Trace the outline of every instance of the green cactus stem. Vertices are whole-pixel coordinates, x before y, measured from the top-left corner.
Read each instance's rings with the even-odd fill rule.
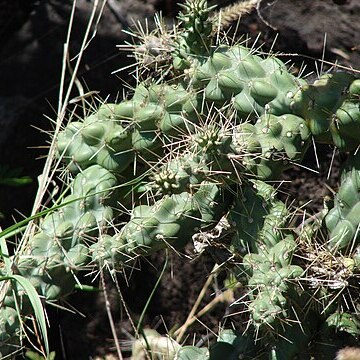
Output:
[[[317,141],[328,143],[333,143],[340,148],[349,151],[360,142],[354,139],[354,135],[348,133],[352,131],[356,133],[358,126],[356,118],[356,113],[352,112],[348,113],[349,106],[359,106],[358,81],[353,74],[337,72],[339,73],[327,74],[323,75],[312,84],[308,84],[301,86],[294,96],[291,106],[294,113],[304,118],[307,122],[311,132],[315,137]],[[347,104],[350,101],[352,105]]]
[[[134,208],[129,222],[123,227],[117,235],[104,237],[98,242],[91,246],[92,259],[96,262],[106,262],[116,268],[121,267],[127,262],[132,260],[140,255],[148,255],[163,248],[182,249],[195,233],[215,225],[227,210],[231,202],[231,195],[223,192],[221,188],[211,183],[202,183],[194,194],[187,192],[165,196],[151,205],[140,205]]]
[[[325,225],[329,232],[329,239],[328,246],[331,251],[341,251],[348,254],[354,251],[359,244],[360,238],[358,229],[360,222],[359,214],[360,208],[360,161],[359,152],[355,155],[350,157],[341,174],[341,183],[334,200],[334,205],[327,215],[324,220]]]
[[[305,121],[301,118],[290,114],[278,116],[267,114],[260,117],[257,121],[255,125],[248,123],[241,124],[235,129],[234,136],[234,146],[237,151],[244,153],[242,162],[249,175],[253,174],[259,179],[267,180],[279,178],[282,172],[288,168],[293,164],[301,161],[308,147],[310,138],[310,132]]]
[[[276,331],[282,320],[289,317],[287,295],[292,289],[291,280],[300,277],[304,272],[302,268],[292,264],[292,256],[297,246],[292,235],[286,229],[289,214],[284,203],[276,199],[274,188],[258,180],[252,182],[253,187],[248,186],[243,189],[242,195],[238,197],[235,205],[230,214],[230,222],[234,224],[236,231],[231,247],[233,252],[243,254],[242,266],[237,272],[239,280],[247,283],[249,302],[248,306],[253,325],[257,328]]]
[[[198,121],[199,96],[190,91],[185,90],[182,86],[154,85],[148,88],[140,85],[136,89],[132,99],[118,104],[104,104],[94,113],[89,116],[82,122],[70,122],[58,136],[58,154],[64,161],[70,171],[75,173],[92,165],[97,164],[113,172],[120,174],[126,170],[136,157],[140,162],[143,158],[145,163],[158,158],[157,150],[169,141],[167,137],[179,136],[179,134],[187,134]]]
[[[188,0],[183,4],[179,4],[184,11],[178,15],[178,19],[180,22],[181,29],[175,41],[173,59],[173,63],[175,70],[182,70],[189,68],[193,57],[196,56],[207,56],[210,51],[212,40],[211,34],[213,29],[213,25],[209,15],[216,6],[208,7],[208,0]]]

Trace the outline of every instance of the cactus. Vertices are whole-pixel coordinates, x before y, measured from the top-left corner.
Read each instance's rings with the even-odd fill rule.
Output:
[[[360,82],[358,78],[350,84],[347,96],[335,113],[330,124],[330,130],[335,146],[344,151],[354,151],[359,144],[357,135],[360,129],[359,124],[360,120],[359,116]]]
[[[149,88],[142,86],[137,87],[131,100],[122,102],[118,104],[104,104],[94,113],[89,116],[82,122],[72,122],[59,134],[57,146],[58,154],[68,165],[68,169],[75,173],[92,165],[97,164],[109,170],[120,174],[126,170],[136,157],[140,160],[144,158],[157,159],[156,151],[166,142],[166,138],[179,133],[188,131],[198,120],[198,97],[195,93],[187,91],[180,85],[176,86],[162,85],[154,85]]]
[[[338,250],[342,250],[348,253],[357,248],[359,242],[358,229],[360,223],[358,214],[360,203],[360,180],[359,155],[357,154],[350,158],[342,172],[341,177],[341,184],[334,202],[334,206],[325,217],[325,224],[330,234],[330,237],[328,245],[332,251]]]
[[[292,256],[296,246],[293,236],[286,230],[288,213],[284,204],[275,198],[275,191],[268,185],[259,181],[254,181],[252,185],[245,188],[242,195],[238,197],[235,205],[230,214],[230,222],[234,224],[236,233],[231,246],[233,252],[243,254],[242,265],[238,271],[234,270],[241,282],[245,275],[249,293],[249,309],[251,316],[251,320],[255,327],[276,330],[278,326],[277,322],[288,318],[287,293],[293,292],[291,280],[300,277],[305,271],[297,265],[292,265]]]
[[[342,150],[351,151],[355,149],[358,143],[354,138],[354,134],[358,128],[356,112],[349,113],[349,109],[356,106],[359,102],[359,90],[358,81],[355,76],[349,73],[335,73],[333,74],[326,74],[322,76],[312,84],[303,85],[295,94],[291,105],[295,114],[302,116],[308,123],[311,133],[316,137],[318,141],[329,143],[333,143]]]
[[[29,241],[26,252],[14,258],[14,272],[28,279],[40,295],[49,302],[53,302],[73,292],[76,282],[76,273],[90,262],[89,244],[97,239],[98,235],[108,227],[115,214],[111,208],[115,204],[116,192],[114,188],[118,182],[115,176],[105,169],[97,165],[93,165],[77,175],[74,180],[71,187],[71,194],[65,197],[54,212],[50,212],[41,223],[39,231]],[[26,292],[18,283],[9,288],[3,300],[4,308],[1,309],[0,318],[2,326],[1,339],[4,343],[0,351],[4,355],[15,351],[20,343],[15,334],[20,332],[18,314],[18,310],[24,315],[31,314],[32,308]],[[0,271],[5,274],[5,268]]]
[[[213,25],[209,18],[209,14],[214,7],[207,7],[207,0],[194,1],[192,0],[180,5],[183,9],[184,12],[179,14],[178,18],[181,22],[183,30],[176,40],[176,43],[173,61],[174,67],[177,70],[183,70],[189,66],[193,55],[198,55],[203,56],[209,54],[211,43],[211,33],[213,29]]]
[[[303,159],[311,139],[333,145],[341,151],[353,152],[359,145],[360,97],[360,80],[350,73],[340,72],[325,74],[311,84],[291,73],[282,61],[273,56],[265,57],[241,45],[214,44],[210,12],[206,0],[187,0],[179,18],[183,26],[168,37],[172,63],[168,64],[167,79],[140,81],[130,97],[118,103],[104,103],[82,120],[68,123],[57,136],[57,155],[63,162],[68,175],[65,181],[67,188],[56,204],[40,222],[29,238],[25,250],[12,257],[13,271],[29,280],[45,302],[55,302],[74,292],[78,272],[96,268],[122,270],[140,256],[146,256],[162,249],[180,250],[198,233],[211,232],[223,217],[230,226],[229,244],[221,243],[235,261],[225,261],[226,269],[247,292],[232,305],[247,309],[247,328],[221,330],[216,343],[207,348],[176,345],[169,356],[178,359],[233,359],[237,358],[292,359],[306,354],[309,358],[322,353],[333,356],[339,346],[345,345],[342,334],[352,346],[360,337],[358,297],[352,297],[360,267],[359,225],[358,214],[360,200],[359,155],[351,155],[342,172],[340,186],[332,206],[322,211],[320,223],[311,223],[301,229],[295,228],[290,208],[277,198],[275,189],[267,182],[281,179],[282,172]],[[9,283],[0,311],[0,355],[5,356],[20,345],[21,319],[33,312],[25,291],[18,283]],[[334,349],[322,342],[328,337],[334,340]],[[339,296],[333,283],[341,284],[344,294]],[[320,270],[329,273],[324,281]],[[5,275],[5,265],[0,270]]]
[[[227,359],[231,360],[234,359],[248,359],[253,357],[251,356],[256,356],[255,344],[252,338],[230,329],[227,329],[220,332],[216,343],[208,350],[205,348],[198,348],[194,346],[185,346],[178,350],[175,359],[180,360],[193,359],[206,360],[210,359],[214,360]]]
[[[291,113],[292,97],[303,82],[303,80],[297,78],[288,72],[283,62],[278,59],[273,57],[263,58],[255,54],[250,50],[240,45],[235,45],[231,47],[222,46],[214,50],[214,51],[204,63],[195,63],[191,73],[192,77],[191,82],[194,87],[204,89],[205,99],[212,102],[220,106],[226,102],[231,102],[236,110],[240,119],[255,118],[265,113],[270,113],[276,115],[281,115]]]
[[[50,301],[55,300],[72,292],[76,282],[74,275],[78,269],[86,265],[90,260],[88,244],[96,240],[98,234],[104,231],[114,217],[114,213],[112,208],[115,204],[116,192],[114,188],[118,183],[116,177],[100,166],[93,165],[75,177],[72,187],[72,194],[64,198],[58,209],[48,215],[40,225],[40,231],[30,239],[27,252],[16,259],[16,267],[19,274],[29,278],[40,294]],[[7,304],[7,297],[4,303]]]
[[[236,128],[235,135],[235,146],[240,148],[244,154],[243,164],[250,174],[254,174],[257,178],[265,180],[276,179],[280,177],[281,173],[295,163],[301,161],[308,147],[310,136],[310,132],[304,119],[290,114],[280,116],[270,115],[260,116],[255,125],[248,123],[241,124]]]
[[[12,307],[3,305],[0,310],[0,355],[3,359],[7,355],[12,353],[18,349],[20,344],[20,323],[17,311]]]
[[[197,231],[218,222],[226,210],[230,202],[222,192],[216,185],[203,183],[194,195],[187,192],[166,196],[152,205],[139,205],[133,209],[130,221],[122,228],[119,234],[112,237],[108,236],[91,246],[91,250],[94,261],[102,263],[105,261],[114,267],[123,264],[139,255],[147,255],[164,248],[181,249]]]

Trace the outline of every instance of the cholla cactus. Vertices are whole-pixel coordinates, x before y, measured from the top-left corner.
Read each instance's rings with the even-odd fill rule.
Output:
[[[352,74],[344,72],[326,74],[311,84],[289,72],[285,64],[274,56],[264,57],[241,45],[215,44],[206,0],[188,0],[180,17],[181,27],[167,37],[167,53],[171,48],[172,56],[168,80],[139,83],[130,97],[116,104],[103,104],[85,119],[69,123],[57,137],[57,151],[71,180],[69,186],[71,194],[60,199],[55,209],[42,219],[25,252],[14,258],[14,272],[30,280],[44,301],[54,302],[70,294],[76,285],[76,273],[97,267],[119,270],[132,263],[139,256],[145,256],[165,248],[176,250],[183,248],[196,233],[211,231],[224,216],[231,227],[231,244],[223,244],[236,260],[225,267],[248,292],[233,304],[245,306],[248,316],[247,332],[225,330],[221,332],[217,343],[209,348],[184,347],[171,352],[176,359],[197,358],[201,359],[250,358],[292,359],[302,355],[335,354],[335,350],[322,341],[330,338],[339,347],[356,343],[360,335],[358,296],[352,297],[360,266],[360,253],[358,241],[360,195],[358,156],[350,159],[343,173],[341,183],[332,208],[323,212],[323,222],[294,228],[291,211],[277,197],[275,189],[267,182],[281,179],[282,172],[303,159],[311,140],[325,142],[345,151],[354,151],[360,144],[358,135],[360,120],[359,80]],[[0,353],[4,356],[19,344],[20,322],[18,314],[25,316],[33,312],[22,286],[11,284],[3,299],[0,314]],[[318,265],[321,254],[326,261],[330,258],[340,265],[328,277],[333,280],[341,276],[343,296],[334,296],[335,288],[330,281],[319,286],[322,278]]]

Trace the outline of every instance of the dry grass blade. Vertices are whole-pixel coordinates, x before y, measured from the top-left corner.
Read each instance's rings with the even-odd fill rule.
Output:
[[[180,343],[187,329],[194,321],[194,317],[200,304],[204,297],[206,293],[206,292],[214,278],[215,274],[214,273],[217,267],[217,265],[215,265],[212,272],[211,273],[208,277],[201,290],[184,324],[175,332],[176,338],[176,342]]]
[[[113,337],[116,349],[119,359],[119,360],[123,360],[122,354],[119,341],[117,337],[115,325],[111,311],[111,307],[108,296],[106,284],[103,271],[104,270],[100,269],[100,277],[104,294],[106,309]]]
[[[39,178],[39,188],[34,203],[32,214],[33,215],[40,209],[42,200],[54,176],[58,166],[59,162],[54,167],[53,164],[55,158],[56,148],[56,139],[64,121],[66,112],[70,99],[70,95],[74,85],[77,81],[77,73],[79,69],[84,51],[88,45],[92,27],[93,27],[97,12],[99,11],[99,0],[94,0],[92,11],[89,19],[80,50],[76,58],[76,61],[68,87],[65,92],[65,80],[67,65],[67,60],[69,57],[69,47],[77,0],[74,0],[69,22],[67,38],[64,47],[63,63],[61,75],[61,80],[59,93],[58,112],[55,129],[43,172]],[[18,251],[23,251],[27,238],[34,230],[31,222],[26,230],[22,243],[20,243]],[[102,3],[96,24],[97,25],[106,1],[107,0],[103,0]]]

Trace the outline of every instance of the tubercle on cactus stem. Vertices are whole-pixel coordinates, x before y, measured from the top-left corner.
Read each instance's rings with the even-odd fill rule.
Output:
[[[292,165],[302,161],[311,139],[333,145],[344,151],[353,152],[360,144],[358,133],[360,121],[360,80],[349,72],[335,72],[324,75],[311,84],[289,72],[283,62],[273,56],[263,57],[241,45],[214,44],[211,38],[212,28],[208,16],[211,10],[204,0],[188,0],[180,17],[183,27],[167,37],[172,54],[172,62],[158,82],[145,81],[136,87],[131,98],[115,104],[103,104],[85,119],[68,124],[57,139],[58,154],[74,177],[70,185],[71,194],[63,199],[60,207],[40,221],[38,231],[30,238],[28,250],[16,258],[15,271],[30,280],[44,300],[53,302],[70,294],[74,289],[77,272],[98,266],[119,270],[132,263],[137,256],[145,256],[165,248],[180,251],[195,234],[212,230],[224,215],[231,227],[229,244],[224,244],[236,260],[226,266],[247,292],[232,305],[247,311],[247,332],[223,330],[218,340],[209,350],[192,347],[177,349],[175,358],[180,359],[201,354],[201,359],[217,359],[219,355],[283,359],[293,359],[306,349],[307,356],[335,352],[322,344],[324,339],[331,338],[338,347],[343,346],[341,335],[351,345],[360,335],[359,317],[354,283],[360,271],[360,253],[358,241],[360,183],[358,154],[351,156],[345,168],[334,204],[324,216],[322,224],[310,224],[293,231],[288,206],[276,198],[276,191],[267,181],[279,180],[283,171]],[[19,318],[15,309],[17,301],[22,316],[30,314],[31,310],[23,288],[12,284],[0,310],[0,352],[3,357],[18,345]],[[336,292],[338,283],[343,287],[340,295]],[[307,257],[304,253],[310,249],[312,254]],[[129,184],[123,192],[124,183]]]

